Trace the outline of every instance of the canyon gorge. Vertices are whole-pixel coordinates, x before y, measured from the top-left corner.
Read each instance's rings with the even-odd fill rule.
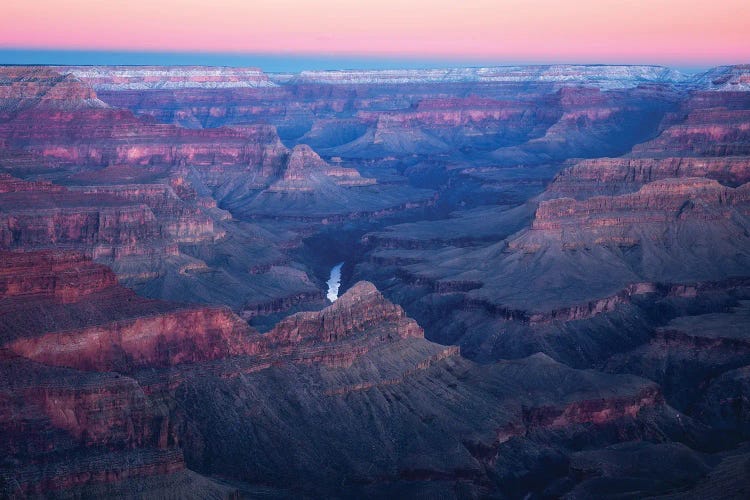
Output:
[[[748,498],[750,494],[750,65],[723,66],[691,75],[660,66],[538,65],[422,70],[361,70],[272,73],[253,68],[190,66],[0,66],[0,497],[17,498],[674,498]]]

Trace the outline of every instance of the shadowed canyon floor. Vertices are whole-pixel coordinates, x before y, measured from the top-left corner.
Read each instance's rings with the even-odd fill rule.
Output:
[[[750,66],[720,67],[692,77],[661,67],[556,65],[443,70],[270,73],[244,68],[172,67],[0,67],[0,497],[336,498],[368,497],[469,498],[747,498],[750,488]]]

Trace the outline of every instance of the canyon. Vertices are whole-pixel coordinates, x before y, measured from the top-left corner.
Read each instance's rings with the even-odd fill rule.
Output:
[[[265,72],[255,68],[183,66],[0,66],[0,496],[13,498],[128,497],[232,498],[366,497],[525,498],[747,497],[750,454],[750,66],[724,66],[691,76],[664,67],[555,65],[415,70]]]

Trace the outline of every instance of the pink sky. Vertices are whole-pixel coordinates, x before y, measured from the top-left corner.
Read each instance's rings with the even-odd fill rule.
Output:
[[[0,7],[0,47],[11,48],[132,50],[361,55],[509,60],[589,62],[750,62],[750,0],[569,0],[241,0],[6,0]]]

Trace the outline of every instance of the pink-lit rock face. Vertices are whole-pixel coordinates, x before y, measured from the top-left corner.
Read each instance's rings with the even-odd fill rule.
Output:
[[[118,285],[113,273],[104,266],[91,263],[81,253],[47,251],[49,252],[19,253],[2,252],[2,262],[0,262],[0,299],[24,297],[33,300],[43,297],[47,297],[67,303],[83,300],[90,295]]]
[[[61,74],[48,67],[17,67],[4,67],[0,78],[0,107],[0,117],[6,119],[12,114],[31,106],[46,109],[51,113],[57,111],[74,110],[80,108],[106,108],[106,104],[99,100],[91,87],[70,75]]]
[[[627,417],[634,418],[642,409],[652,407],[663,402],[663,397],[657,387],[651,386],[628,398],[616,398],[611,400],[589,401],[582,401],[560,408],[541,408],[535,409],[526,415],[526,423],[529,427],[560,428],[578,424],[603,424]]]
[[[613,195],[636,191],[643,185],[653,181],[672,178],[699,177],[714,179],[723,184],[734,186],[738,186],[750,181],[750,159],[743,157],[700,158],[692,157],[670,157],[668,158],[604,158],[582,161],[562,171],[547,190],[544,196],[555,197],[569,197],[581,199],[604,194]]]
[[[80,165],[105,166],[112,163],[146,165],[153,161],[160,163],[173,164],[184,162],[200,165],[250,163],[254,158],[252,142],[240,132],[225,129],[207,130],[187,130],[135,118],[129,111],[94,108],[85,108],[73,111],[51,111],[46,109],[34,108],[20,113],[10,122],[0,125],[0,130],[10,143],[16,145],[24,144],[25,149],[67,164]]]
[[[422,330],[400,307],[389,302],[370,284],[362,282],[354,286],[338,301],[321,312],[300,313],[283,321],[269,333],[261,337],[226,308],[180,308],[170,311],[154,313],[145,302],[140,313],[137,307],[127,316],[119,320],[90,324],[83,318],[78,326],[71,325],[63,331],[33,334],[5,343],[4,348],[16,354],[46,365],[92,371],[130,371],[149,367],[154,368],[201,362],[241,355],[250,355],[273,359],[287,354],[298,344],[334,344],[349,337],[364,334],[392,342],[411,337],[423,338]],[[117,300],[128,296],[114,293],[120,288],[111,272],[105,267],[91,263],[79,254],[33,252],[20,254],[6,252],[0,278],[1,300],[24,298],[30,301],[50,300],[61,303],[76,303],[84,300],[98,302],[100,308],[117,308]],[[338,355],[346,358],[361,355],[347,350],[345,344]]]
[[[54,331],[55,325],[47,325],[49,333],[35,332],[5,343],[4,348],[25,357],[47,365],[97,371],[130,370],[142,367],[172,366],[179,363],[205,361],[250,352],[252,331],[247,324],[225,308],[200,308],[172,307],[173,311],[158,311],[146,300],[136,298],[120,287],[111,271],[106,267],[95,264],[76,253],[46,252],[4,253],[0,277],[1,300],[8,301],[4,307],[11,308],[22,299],[30,302],[52,300],[49,309],[55,309],[55,303],[72,304],[86,301],[97,304],[101,310],[122,308],[117,301],[126,300],[131,310],[120,319],[102,322],[93,318],[78,317],[63,331]],[[14,335],[24,331],[21,324]]]
[[[729,209],[734,207],[742,213],[747,212],[750,201],[750,192],[745,186],[735,189],[720,185],[717,181],[695,177],[694,178],[672,179],[650,182],[635,193],[611,197],[594,197],[579,201],[569,198],[560,198],[543,202],[539,206],[532,228],[542,230],[559,229],[566,224],[583,228],[622,226],[628,226],[638,222],[647,223],[652,222],[665,223],[684,214],[680,210],[687,203],[692,203],[690,217],[707,218],[729,217]]]
[[[2,77],[6,82],[0,101],[0,107],[7,115],[0,125],[0,132],[9,146],[18,145],[25,149],[69,164],[80,165],[106,165],[114,163],[137,164],[145,165],[155,161],[170,164],[185,162],[208,165],[215,164],[248,164],[258,157],[253,153],[254,141],[241,131],[224,129],[206,130],[190,130],[157,123],[153,120],[135,117],[130,111],[111,108],[99,100],[91,87],[72,76],[58,73],[48,68],[20,67],[3,71]]]
[[[174,312],[150,317],[143,317],[61,333],[55,333],[32,338],[20,339],[5,346],[10,350],[24,357],[49,365],[88,370],[107,371],[115,368],[123,370],[145,367],[164,367],[181,363],[205,361],[248,352],[251,329],[227,309],[198,309]]]
[[[559,242],[564,248],[573,249],[596,245],[635,246],[646,240],[657,239],[670,225],[685,224],[696,226],[691,230],[698,238],[701,225],[719,222],[729,231],[743,234],[742,224],[736,217],[743,217],[750,213],[750,192],[747,185],[734,188],[721,185],[717,181],[699,177],[683,177],[652,181],[645,184],[636,192],[614,196],[595,196],[581,200],[570,198],[557,198],[541,202],[536,212],[530,231],[510,243],[511,248],[533,250],[544,247],[542,240]]]
[[[314,170],[321,170],[327,167],[327,163],[308,146],[298,146],[293,149],[288,158],[286,168],[284,172],[283,179],[287,181],[304,181],[309,175],[309,171]]]
[[[661,134],[651,141],[640,144],[633,148],[633,154],[637,156],[654,156],[659,157],[665,154],[677,154],[683,156],[743,156],[748,154],[747,144],[750,137],[750,114],[747,92],[697,92],[684,102],[681,110],[682,118],[672,121],[667,121],[665,128]]]
[[[9,174],[0,174],[0,193],[33,192],[58,193],[64,191],[64,187],[55,185],[50,182],[41,181],[35,182],[29,182],[19,179],[13,177]]]
[[[111,261],[129,256],[159,253],[165,255],[177,253],[173,241],[190,241],[214,237],[213,225],[211,221],[195,210],[178,206],[176,196],[172,194],[172,203],[154,199],[153,188],[149,187],[117,189],[95,188],[87,190],[67,189],[42,182],[28,182],[6,176],[0,180],[0,248],[16,250],[62,247],[80,250],[90,256]],[[164,212],[171,215],[165,220],[160,217]],[[155,188],[163,194],[165,188]]]
[[[408,112],[381,113],[364,111],[357,113],[360,119],[367,122],[381,121],[380,127],[405,127],[423,125],[442,127],[476,126],[482,124],[490,127],[495,122],[501,122],[514,123],[520,126],[526,121],[533,119],[542,120],[552,118],[556,112],[555,108],[534,110],[534,116],[529,114],[529,107],[528,103],[497,101],[485,98],[474,97],[463,99],[428,99],[420,101],[416,110]]]
[[[52,384],[47,388],[30,388],[25,395],[28,399],[29,405],[41,407],[53,426],[67,431],[76,439],[82,440],[87,445],[114,445],[126,443],[132,446],[165,443],[167,436],[159,434],[166,431],[166,425],[161,429],[149,429],[149,420],[158,418],[148,406],[147,398],[140,387],[132,379],[108,377],[102,383],[79,387]]]

